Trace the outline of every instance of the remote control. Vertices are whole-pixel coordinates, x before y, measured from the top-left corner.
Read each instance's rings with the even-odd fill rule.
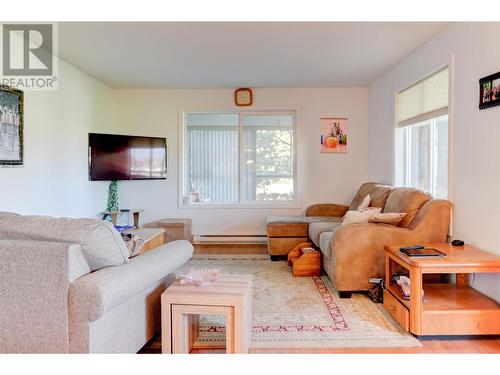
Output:
[[[420,250],[426,248],[422,245],[415,245],[411,246],[401,247],[400,250]]]

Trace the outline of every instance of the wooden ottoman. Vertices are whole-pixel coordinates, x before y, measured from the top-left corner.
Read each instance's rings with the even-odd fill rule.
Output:
[[[282,258],[286,259],[287,253],[297,245],[308,241],[308,230],[309,222],[284,222],[277,221],[267,223],[268,251],[272,260],[278,260]]]
[[[296,246],[302,243],[310,241],[308,231],[310,223],[317,222],[339,222],[341,218],[337,217],[323,216],[273,216],[267,218],[267,228],[268,250],[271,260],[287,259],[287,254]]]
[[[184,285],[176,280],[161,296],[162,332],[162,353],[174,354],[189,353],[192,349],[197,347],[198,323],[199,314],[208,315],[224,315],[226,326],[226,353],[247,353],[249,348],[252,330],[252,275],[221,275],[218,282],[206,286]]]

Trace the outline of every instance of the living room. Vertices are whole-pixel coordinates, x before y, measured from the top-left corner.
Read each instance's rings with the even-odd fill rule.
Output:
[[[194,22],[220,19],[180,17],[185,22],[127,15],[122,18],[65,15],[44,19],[29,17],[13,10],[14,18],[2,22],[3,60],[0,93],[0,276],[1,286],[0,353],[164,353],[338,354],[361,353],[445,354],[450,353],[496,354],[490,364],[498,363],[500,348],[500,280],[499,203],[495,198],[500,184],[500,105],[500,22],[463,22],[463,17],[440,17],[447,22],[410,22],[402,13],[389,20],[309,22],[301,17],[270,22],[237,22],[239,16],[227,17],[234,22]],[[51,67],[50,75],[22,64],[24,53]]]

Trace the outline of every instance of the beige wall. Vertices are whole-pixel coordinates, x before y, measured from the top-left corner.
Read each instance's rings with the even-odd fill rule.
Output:
[[[452,95],[454,107],[452,114],[455,120],[451,142],[452,152],[451,164],[452,168],[452,177],[450,184],[454,206],[453,219],[453,237],[458,238],[489,251],[500,254],[500,201],[498,197],[500,190],[500,106],[483,110],[478,110],[479,96],[479,78],[498,72],[500,68],[500,23],[459,23],[450,25],[442,32],[376,81],[369,88],[369,133],[368,137],[369,157],[368,163],[370,179],[393,183],[394,151],[395,95],[401,89],[433,72],[437,69],[454,61],[454,72],[450,75],[453,86]],[[491,275],[475,275],[474,286],[500,301],[500,277]]]
[[[27,214],[39,214],[61,216],[94,216],[105,207],[106,184],[88,182],[87,155],[88,133],[92,131],[112,131],[113,124],[112,103],[112,89],[60,60],[59,65],[59,89],[54,91],[25,91],[24,122],[24,167],[0,168],[0,211],[11,211]]]
[[[146,221],[167,217],[192,217],[194,234],[265,234],[265,219],[267,215],[284,214],[300,214],[308,204],[319,202],[335,202],[346,203],[351,199],[360,183],[366,180],[367,174],[367,88],[344,88],[312,89],[254,89],[254,107],[270,109],[294,107],[299,109],[297,136],[298,189],[300,208],[290,209],[234,208],[228,209],[178,208],[179,144],[179,107],[201,106],[208,107],[233,108],[233,89],[184,89],[136,90],[114,90],[114,108],[115,126],[120,133],[168,137],[168,176],[166,181],[137,181],[120,183],[120,204],[124,207],[140,207],[145,209],[144,216]],[[349,118],[349,152],[345,154],[319,154],[319,119],[326,116],[344,116]]]

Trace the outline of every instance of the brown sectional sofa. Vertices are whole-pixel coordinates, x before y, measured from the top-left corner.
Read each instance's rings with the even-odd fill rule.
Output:
[[[364,291],[370,289],[369,278],[384,276],[384,245],[391,243],[406,245],[428,242],[444,242],[447,237],[450,219],[451,205],[450,201],[435,199],[418,189],[410,188],[394,188],[390,186],[370,182],[362,185],[349,206],[333,204],[318,204],[308,207],[305,216],[270,217],[267,222],[269,253],[273,259],[287,254],[296,244],[310,240],[321,250],[323,257],[323,267],[342,296],[348,297],[352,291]],[[355,210],[368,193],[371,197],[370,207],[383,207],[383,212],[403,212],[407,214],[398,226],[371,223],[361,224],[350,224],[340,228],[341,219],[349,209]]]

